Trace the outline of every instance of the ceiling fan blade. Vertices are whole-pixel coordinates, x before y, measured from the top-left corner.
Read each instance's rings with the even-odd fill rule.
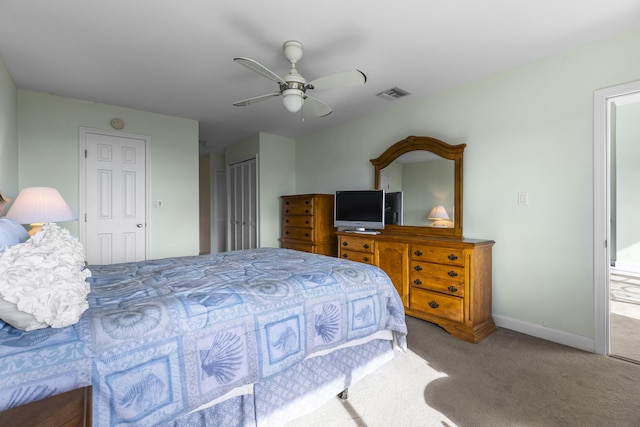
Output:
[[[315,115],[319,117],[323,117],[329,115],[333,110],[327,105],[312,96],[306,95],[303,107],[311,111]]]
[[[362,72],[358,70],[351,70],[349,71],[340,72],[321,77],[308,83],[309,88],[319,89],[354,86],[366,83],[366,75]]]
[[[234,106],[245,106],[264,100],[268,99],[272,97],[280,96],[282,94],[279,92],[276,92],[268,94],[250,98],[236,102],[233,103]]]
[[[265,77],[278,83],[286,84],[283,78],[282,78],[261,64],[254,60],[249,58],[238,57],[233,59],[234,61],[260,74]]]

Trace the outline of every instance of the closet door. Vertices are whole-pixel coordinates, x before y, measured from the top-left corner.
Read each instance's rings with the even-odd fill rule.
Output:
[[[214,199],[214,237],[213,252],[219,253],[227,251],[227,236],[228,232],[227,225],[228,212],[227,187],[227,175],[225,170],[217,170],[215,174],[214,188],[215,188]]]
[[[228,235],[228,250],[237,250],[257,247],[257,186],[256,159],[254,158],[248,160],[228,165],[228,192],[229,196]]]

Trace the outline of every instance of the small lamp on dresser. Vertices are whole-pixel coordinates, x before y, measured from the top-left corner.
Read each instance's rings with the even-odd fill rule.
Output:
[[[50,187],[29,187],[21,190],[19,194],[5,216],[21,224],[29,224],[31,227],[28,234],[33,235],[46,223],[53,222],[58,222],[75,221],[77,218],[57,190]]]
[[[446,210],[443,205],[438,205],[433,207],[428,216],[428,220],[432,220],[434,222],[429,226],[434,227],[445,228],[452,227],[452,222],[451,222]]]

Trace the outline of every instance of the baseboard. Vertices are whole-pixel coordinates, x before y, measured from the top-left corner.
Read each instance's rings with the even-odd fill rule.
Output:
[[[494,314],[493,316],[496,326],[516,331],[528,335],[543,339],[589,352],[595,352],[595,343],[594,339],[561,331],[511,318]]]

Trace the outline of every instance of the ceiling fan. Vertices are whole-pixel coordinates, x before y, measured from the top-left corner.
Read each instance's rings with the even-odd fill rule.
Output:
[[[366,82],[366,75],[358,70],[353,70],[335,73],[319,78],[307,83],[305,79],[296,71],[296,64],[303,56],[303,45],[299,41],[289,40],[283,44],[284,54],[291,64],[291,68],[289,72],[284,78],[279,76],[258,62],[249,58],[239,57],[233,58],[236,62],[279,84],[279,91],[246,99],[234,103],[233,106],[245,106],[274,97],[282,96],[282,100],[286,110],[293,113],[298,112],[304,104],[315,115],[321,117],[331,114],[332,110],[329,106],[308,94],[307,90],[345,87],[363,84]]]

